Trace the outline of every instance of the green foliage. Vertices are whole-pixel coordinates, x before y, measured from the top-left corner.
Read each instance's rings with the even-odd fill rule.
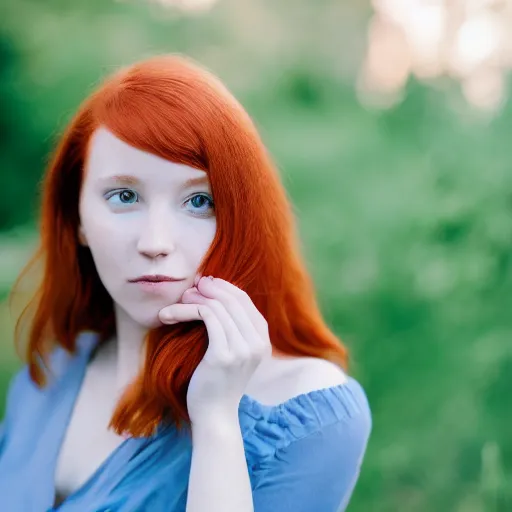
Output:
[[[122,5],[94,2],[88,7],[65,8],[65,3],[17,2],[23,17],[14,16],[13,4],[5,10],[8,23],[0,32],[0,163],[2,170],[3,200],[0,204],[0,231],[33,222],[37,211],[38,182],[54,140],[79,103],[110,68],[149,53],[171,50],[189,53],[223,76],[250,112],[275,158],[294,205],[306,259],[316,282],[322,308],[330,325],[352,351],[352,372],[364,384],[373,410],[374,430],[350,510],[356,512],[418,511],[501,512],[512,510],[512,452],[510,396],[512,392],[512,184],[509,137],[512,121],[512,107],[506,104],[498,116],[489,120],[463,105],[453,83],[439,90],[410,81],[403,103],[388,111],[367,110],[358,103],[353,87],[323,67],[294,53],[285,63],[258,61],[246,69],[232,45],[237,42],[225,10],[185,20],[176,11],[158,20],[149,16],[140,4]],[[24,242],[9,245],[6,237],[0,246],[0,283],[7,289],[19,267],[20,257],[10,257]],[[3,350],[9,355],[0,379],[1,396],[15,367],[11,347]],[[12,338],[6,314],[1,313],[0,332],[9,344]],[[238,81],[238,75],[246,73],[252,78]],[[217,58],[224,50],[229,57]]]

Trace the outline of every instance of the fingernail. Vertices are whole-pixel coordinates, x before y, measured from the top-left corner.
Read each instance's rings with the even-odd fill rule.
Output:
[[[198,283],[202,276],[200,275],[202,274],[197,274],[194,280],[194,284],[196,287]]]

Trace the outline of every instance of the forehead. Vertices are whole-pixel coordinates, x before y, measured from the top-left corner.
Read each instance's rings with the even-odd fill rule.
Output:
[[[105,127],[99,127],[93,134],[89,143],[87,159],[85,167],[86,175],[89,179],[114,177],[119,175],[126,176],[131,176],[141,179],[151,179],[151,177],[163,177],[173,180],[184,180],[198,178],[208,179],[206,173],[202,170],[167,160],[158,156],[131,146],[117,137]]]

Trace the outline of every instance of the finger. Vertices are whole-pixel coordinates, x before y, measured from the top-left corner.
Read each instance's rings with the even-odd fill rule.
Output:
[[[229,346],[223,326],[221,322],[217,317],[214,311],[207,306],[203,305],[197,305],[199,313],[206,326],[208,334],[208,347],[205,356],[207,359],[210,354],[213,356],[214,360],[227,363],[231,361],[231,357]]]
[[[206,305],[194,304],[181,304],[177,303],[163,308],[159,313],[159,319],[166,324],[173,324],[186,321],[197,320],[203,321],[206,327],[208,335],[208,349],[220,360],[227,360],[229,357],[229,348],[225,333],[222,324],[212,311]]]
[[[248,294],[243,290],[229,282],[219,278],[214,278],[211,280],[204,278],[199,281],[203,285],[198,289],[202,292],[203,287],[207,291],[205,287],[208,283],[206,281],[210,281],[223,290],[231,294],[238,299],[238,301],[245,311],[252,324],[261,336],[268,336],[268,325],[267,321],[257,308]]]
[[[248,313],[245,308],[240,302],[239,298],[232,292],[222,288],[218,285],[217,280],[203,279],[199,284],[201,293],[220,302],[236,326],[238,330],[250,348],[259,352],[264,349],[269,343],[267,334],[261,335],[256,328],[254,324],[250,319]]]
[[[172,305],[165,307],[160,310],[158,315],[161,322],[168,325],[175,324],[180,322],[196,320],[202,320],[197,307],[191,304],[183,304],[177,303]]]
[[[193,303],[204,304],[213,311],[223,326],[230,352],[238,357],[243,358],[249,357],[254,351],[251,344],[247,341],[241,333],[232,317],[221,302],[215,299],[206,297],[193,289],[185,291],[182,299],[184,303]]]

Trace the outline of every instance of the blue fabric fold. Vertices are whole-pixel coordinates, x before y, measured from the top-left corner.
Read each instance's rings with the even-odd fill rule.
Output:
[[[301,394],[275,406],[263,405],[248,394],[242,397],[239,407],[239,418],[256,512],[286,511],[301,512],[339,512],[346,507],[359,474],[371,428],[371,413],[364,390],[355,379],[348,377],[347,383]],[[77,339],[77,354],[70,354],[59,348],[51,356],[52,379],[47,387],[40,389],[31,381],[25,365],[10,382],[5,419],[0,428],[0,509],[19,512],[52,512],[55,488],[53,480],[58,453],[91,353],[98,341],[96,333],[84,332]],[[186,431],[179,432],[175,427],[165,427],[149,438],[128,438],[107,458],[84,485],[65,500],[58,508],[59,512],[97,511],[126,512],[185,512],[188,480],[193,445]]]

